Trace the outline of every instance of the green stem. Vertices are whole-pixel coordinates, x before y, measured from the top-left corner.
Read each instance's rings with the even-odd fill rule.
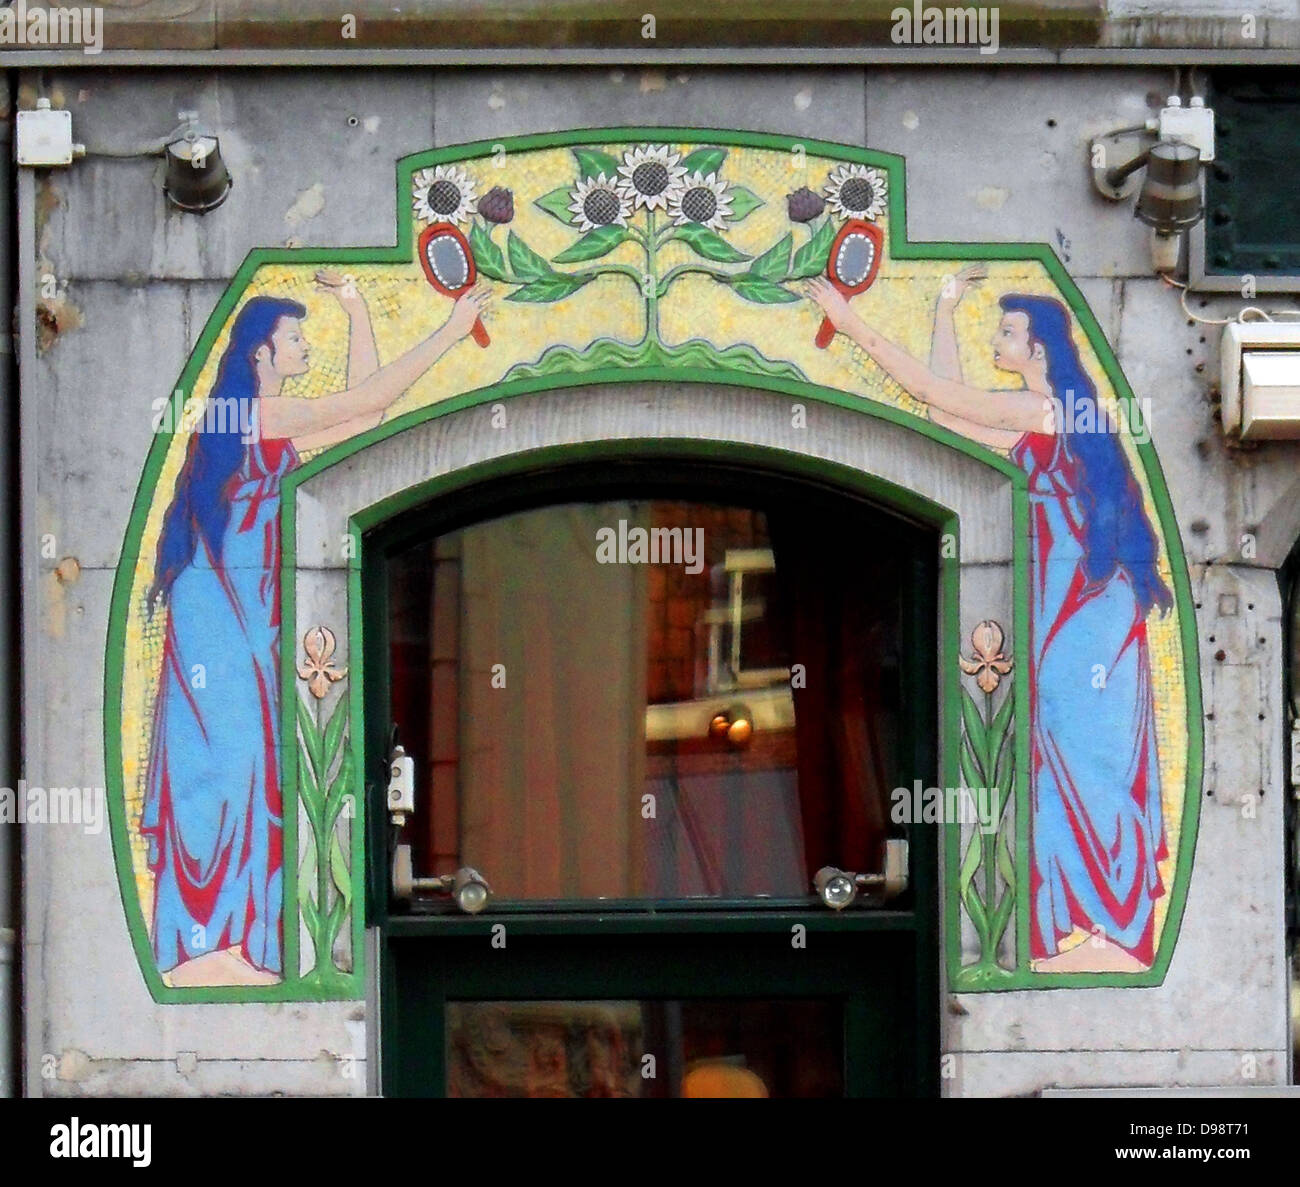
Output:
[[[645,286],[646,314],[646,329],[642,342],[659,342],[658,309],[658,287],[655,215],[653,210],[647,210],[646,241],[646,258],[648,282]]]
[[[996,851],[997,832],[995,828],[984,832],[981,838],[982,856],[985,868],[985,896],[986,909],[990,923],[998,900],[997,890]],[[992,693],[985,692],[985,729],[991,728],[993,718]],[[996,962],[996,951],[991,948],[997,941],[997,937],[992,935],[990,926],[990,951],[986,953],[987,958]],[[983,790],[988,794],[992,771],[982,769],[981,774],[985,786]],[[990,764],[994,759],[991,754],[985,757]],[[993,742],[990,737],[989,745],[992,750]]]
[[[317,914],[318,932],[313,937],[315,952],[315,967],[320,968],[331,964],[331,955],[321,950],[327,929],[328,863],[327,839],[324,834],[325,830],[324,810],[328,784],[328,770],[317,772],[318,786],[321,791],[321,816],[311,821],[316,840],[316,852]],[[323,717],[323,699],[316,702],[316,724],[318,736],[324,737]]]
[[[724,283],[728,282],[732,274],[724,271],[697,264],[682,264],[674,267],[664,274],[657,287],[657,294],[662,295],[674,279],[678,276],[685,273],[698,273],[706,275],[717,281]]]

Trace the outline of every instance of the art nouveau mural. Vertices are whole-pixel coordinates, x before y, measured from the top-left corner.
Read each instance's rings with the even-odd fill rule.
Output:
[[[958,990],[1159,983],[1174,945],[1191,865],[1201,769],[1196,659],[1185,568],[1159,467],[1124,379],[1089,309],[1046,246],[907,243],[902,160],[870,151],[742,133],[623,129],[446,148],[399,162],[396,247],[253,251],[214,312],[170,402],[158,402],[160,425],[122,551],[109,641],[107,739],[117,854],[126,908],[144,975],[159,1000],[359,997],[363,814],[351,683],[360,677],[346,622],[294,622],[292,516],[297,482],[366,443],[452,409],[554,386],[638,379],[741,383],[883,416],[973,455],[1006,477],[1016,553],[1012,603],[980,606],[964,641],[945,623],[943,780],[986,797],[988,827],[945,823],[945,920],[949,985]]]

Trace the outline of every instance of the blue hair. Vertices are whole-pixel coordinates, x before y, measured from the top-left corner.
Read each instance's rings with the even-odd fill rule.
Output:
[[[1125,570],[1135,591],[1139,612],[1143,618],[1155,604],[1165,611],[1172,605],[1172,596],[1157,572],[1158,541],[1144,508],[1141,492],[1130,468],[1113,423],[1097,399],[1095,388],[1083,367],[1072,339],[1068,309],[1056,298],[1008,293],[998,301],[1005,312],[1022,312],[1028,316],[1030,343],[1042,343],[1046,356],[1047,380],[1059,406],[1066,405],[1070,413],[1064,426],[1058,426],[1066,450],[1079,469],[1078,496],[1083,517],[1083,572],[1088,584],[1104,584],[1119,568]],[[1072,427],[1082,422],[1083,432]]]
[[[257,396],[255,352],[261,345],[271,345],[271,335],[281,317],[305,318],[307,309],[296,301],[259,295],[249,300],[237,314],[209,399],[219,413],[192,433],[184,462],[159,537],[154,580],[148,601],[151,608],[160,596],[165,598],[182,570],[191,563],[201,542],[205,544],[215,563],[221,562],[224,534],[231,515],[230,481],[242,464],[246,446],[244,438]]]

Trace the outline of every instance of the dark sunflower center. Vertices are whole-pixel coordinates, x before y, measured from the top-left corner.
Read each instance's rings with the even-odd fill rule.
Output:
[[[632,171],[632,181],[635,188],[639,193],[648,197],[660,194],[668,187],[669,175],[667,168],[660,162],[652,161],[640,164]]]
[[[429,190],[427,200],[430,207],[437,214],[446,216],[456,212],[462,199],[459,188],[454,182],[446,179],[439,179],[432,184]]]
[[[863,178],[854,177],[846,180],[841,187],[840,194],[841,205],[853,210],[865,210],[870,207],[875,197],[875,189],[871,182]]]
[[[719,208],[716,194],[708,187],[693,187],[684,193],[681,204],[682,213],[691,221],[703,223],[713,218]]]
[[[595,189],[588,193],[584,199],[583,206],[585,216],[591,224],[600,226],[613,224],[619,214],[619,201],[613,193],[606,189]]]

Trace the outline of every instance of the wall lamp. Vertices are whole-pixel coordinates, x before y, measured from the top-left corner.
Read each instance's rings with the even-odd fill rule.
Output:
[[[232,180],[221,155],[218,137],[201,132],[192,118],[182,134],[164,145],[166,164],[164,192],[168,201],[180,210],[202,214],[216,208],[224,202],[232,186]]]
[[[1151,228],[1152,263],[1156,271],[1167,272],[1177,267],[1181,234],[1201,220],[1204,213],[1200,179],[1200,166],[1214,160],[1214,112],[1196,95],[1185,108],[1177,95],[1169,97],[1159,116],[1139,125],[1119,129],[1090,141],[1090,159],[1095,189],[1110,201],[1123,201],[1138,193],[1134,216]]]
[[[842,910],[858,900],[860,895],[871,905],[878,905],[900,895],[906,890],[908,882],[908,841],[900,839],[888,839],[885,843],[885,867],[883,873],[865,874],[848,872],[832,866],[823,867],[814,875],[813,885],[824,905],[834,910]]]

